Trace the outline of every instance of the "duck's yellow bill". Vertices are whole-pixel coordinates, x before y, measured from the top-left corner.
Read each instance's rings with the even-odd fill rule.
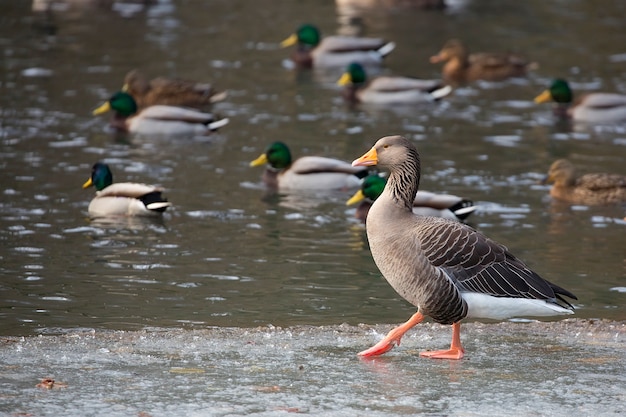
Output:
[[[93,185],[93,182],[91,178],[89,178],[82,186],[83,189],[85,189]]]
[[[365,199],[366,198],[362,190],[358,190],[348,201],[347,199],[346,205],[352,205],[361,201]]]
[[[294,45],[298,42],[298,38],[296,34],[293,34],[291,35],[280,43],[280,46],[283,48],[288,47]]]
[[[255,167],[267,164],[268,162],[267,156],[265,153],[261,155],[256,159],[250,162],[250,166],[253,167]]]
[[[352,162],[352,166],[372,166],[377,165],[378,161],[376,148],[372,147],[367,153]]]
[[[129,88],[129,84],[127,83],[126,83],[122,86],[121,91],[126,92],[128,92]]]
[[[551,94],[549,90],[545,90],[539,95],[534,98],[534,102],[538,104],[544,103],[548,102],[552,100],[552,98]]]
[[[338,85],[341,86],[345,86],[353,83],[350,75],[350,73],[346,72],[344,73],[343,73],[339,80],[337,82]]]
[[[99,107],[95,109],[92,113],[95,117],[95,115],[99,115],[108,112],[110,109],[111,111],[110,103],[107,101]]]

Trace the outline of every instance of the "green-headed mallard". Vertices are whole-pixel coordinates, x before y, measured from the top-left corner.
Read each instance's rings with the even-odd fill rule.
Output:
[[[184,135],[203,134],[214,131],[228,123],[228,118],[217,120],[213,114],[201,112],[197,110],[174,106],[156,105],[145,108],[138,111],[138,107],[132,96],[127,93],[121,91],[116,93],[102,105],[92,112],[95,116],[114,109],[115,114],[110,124],[116,129],[144,135]]]
[[[573,101],[573,94],[567,81],[560,79],[555,79],[548,89],[544,91],[534,99],[535,103],[544,103],[553,100],[556,104],[555,112],[559,117],[570,118],[575,121],[580,122],[604,124],[626,122],[626,95],[614,93],[590,93],[580,96],[577,100]]]
[[[395,48],[395,44],[378,38],[367,38],[344,36],[329,36],[322,39],[318,28],[310,24],[304,24],[298,28],[297,32],[281,42],[282,48],[298,44],[291,58],[297,66],[305,68],[318,67],[344,67],[352,62],[358,62],[364,65],[380,65],[383,58]]]
[[[135,69],[130,71],[125,78],[122,90],[130,94],[134,99],[140,109],[155,105],[184,106],[182,107],[203,108],[226,98],[226,92],[217,92],[211,84],[171,78],[160,77],[150,80],[146,79],[140,71]]]
[[[347,162],[331,158],[316,156],[306,156],[293,160],[288,146],[280,141],[270,144],[264,153],[249,164],[254,167],[268,164],[263,176],[263,180],[270,188],[277,189],[304,190],[323,190],[352,189],[360,186],[361,179],[367,175],[368,169],[353,167]]]
[[[360,353],[363,356],[379,355],[393,348],[408,330],[429,316],[438,323],[453,325],[452,344],[448,350],[421,352],[422,356],[434,358],[461,359],[464,353],[460,337],[460,321],[466,318],[504,319],[523,316],[550,316],[560,314],[572,314],[573,307],[563,297],[576,298],[574,294],[542,278],[530,269],[503,246],[463,223],[435,217],[417,216],[412,212],[412,204],[419,187],[420,173],[420,157],[416,148],[410,141],[398,135],[380,138],[369,151],[353,162],[354,166],[378,166],[390,172],[387,184],[382,194],[374,203],[368,215],[366,227],[370,249],[376,264],[387,281],[406,300],[417,307],[418,311],[404,324],[394,329],[378,344]]]
[[[88,210],[91,217],[122,216],[159,216],[172,204],[162,197],[163,189],[155,186],[138,183],[113,183],[113,177],[109,165],[100,162],[93,165],[90,178],[83,184],[83,188],[94,186],[97,191],[95,196],[89,205]]]
[[[398,76],[378,76],[368,82],[365,68],[360,63],[351,63],[336,84],[344,87],[343,95],[346,100],[353,103],[358,102],[376,104],[408,104],[435,101],[449,94],[453,89],[449,86],[444,86],[439,80],[427,80]]]
[[[626,176],[616,174],[600,173],[585,174],[585,175],[578,177],[574,166],[569,160],[561,159],[552,163],[549,169],[548,175],[544,178],[543,183],[554,183],[550,190],[550,195],[554,198],[575,204],[592,205],[614,204],[626,202]]]
[[[459,39],[453,39],[446,42],[438,54],[430,58],[430,63],[436,63],[445,62],[442,72],[444,81],[459,84],[478,80],[499,81],[511,77],[515,77],[524,76],[528,70],[533,69],[538,65],[535,63],[531,63],[521,56],[507,53],[477,53],[469,54],[464,44]]]
[[[454,195],[444,194],[436,194],[431,192],[419,190],[413,202],[413,212],[418,215],[427,216],[441,217],[453,220],[461,221],[467,218],[477,208],[472,201]],[[351,205],[361,202],[356,210],[355,216],[365,224],[367,215],[373,203],[382,193],[386,184],[386,179],[378,174],[371,174],[362,180],[361,188],[345,203]]]

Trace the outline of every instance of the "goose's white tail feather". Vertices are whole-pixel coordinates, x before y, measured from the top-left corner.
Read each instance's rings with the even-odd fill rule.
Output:
[[[549,316],[565,314],[573,314],[573,311],[546,300],[519,298],[495,297],[490,295],[470,292],[464,292],[461,297],[468,303],[468,318],[486,318],[500,320],[516,317],[534,317]]]

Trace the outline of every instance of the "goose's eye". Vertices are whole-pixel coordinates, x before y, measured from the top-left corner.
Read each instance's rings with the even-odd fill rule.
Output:
[[[389,146],[390,145],[386,144],[382,146],[384,147],[382,148],[387,149]]]

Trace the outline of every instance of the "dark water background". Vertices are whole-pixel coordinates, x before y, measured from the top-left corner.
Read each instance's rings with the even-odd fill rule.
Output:
[[[626,244],[623,206],[593,207],[558,205],[547,198],[548,188],[537,184],[553,160],[567,156],[584,172],[604,171],[626,174],[626,127],[620,126],[586,127],[555,123],[549,106],[536,106],[531,101],[556,75],[568,78],[577,92],[600,90],[626,93],[626,38],[624,1],[456,1],[444,12],[369,9],[347,10],[330,1],[281,2],[268,0],[160,1],[133,12],[123,4],[58,4],[49,16],[33,12],[28,1],[13,0],[0,3],[0,142],[0,317],[0,335],[54,333],[73,328],[138,329],[149,327],[190,327],[401,322],[415,309],[399,298],[380,276],[368,251],[363,227],[353,219],[353,210],[343,205],[350,192],[265,197],[259,171],[247,166],[272,140],[287,141],[295,155],[324,155],[353,161],[382,136],[401,133],[415,140],[423,156],[423,189],[467,196],[482,206],[469,220],[470,224],[504,244],[546,278],[578,294],[578,316],[625,319]],[[304,21],[316,22],[325,34],[355,32],[394,40],[398,47],[388,58],[385,72],[426,78],[437,77],[441,68],[427,63],[449,37],[461,37],[473,50],[516,51],[533,58],[541,67],[527,78],[495,83],[478,83],[459,89],[441,104],[406,107],[347,109],[333,81],[340,74],[295,73],[283,65],[288,53],[277,44]],[[121,86],[126,71],[138,67],[151,77],[161,75],[211,81],[231,95],[215,109],[232,120],[218,135],[198,138],[136,138],[110,133],[106,118],[91,117],[91,110]],[[97,159],[111,164],[116,180],[161,184],[174,205],[159,223],[130,219],[104,224],[89,223],[86,209],[93,192],[80,189]]]

